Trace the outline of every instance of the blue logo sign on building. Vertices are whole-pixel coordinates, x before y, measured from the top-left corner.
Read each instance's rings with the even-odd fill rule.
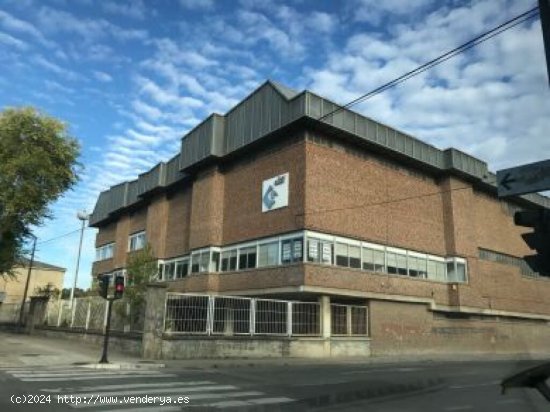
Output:
[[[262,188],[262,212],[266,212],[288,206],[288,190],[289,172],[263,181]]]

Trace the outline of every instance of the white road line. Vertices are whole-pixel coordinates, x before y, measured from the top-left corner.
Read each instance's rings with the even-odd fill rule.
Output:
[[[216,407],[215,408],[235,407],[261,405],[273,404],[278,403],[285,403],[293,401],[293,399],[284,397],[277,397],[273,398],[262,398],[245,401],[227,401],[214,403],[204,404],[200,406]]]
[[[149,388],[162,387],[181,386],[182,384],[189,385],[203,385],[216,384],[211,381],[190,381],[188,382],[172,382],[154,383],[132,384],[107,385],[97,386],[92,386],[73,388],[51,388],[41,389],[42,392],[51,392],[56,393],[73,391],[77,389],[82,392],[87,391],[93,391],[122,389],[139,388],[144,388],[151,387]]]
[[[138,373],[134,373],[131,371],[107,371],[103,372],[95,371],[91,373],[72,372],[56,373],[45,373],[23,374],[18,373],[11,375],[17,378],[34,378],[57,377],[67,377],[78,376],[101,375],[119,375],[123,376],[130,375],[139,375],[144,376],[157,375],[163,372],[153,371],[143,371]]]
[[[189,400],[188,404],[181,403],[182,406],[191,406],[198,400],[204,400],[232,398],[256,396],[260,396],[265,395],[265,393],[254,391],[247,391],[245,392],[235,392],[213,393],[211,392],[196,394],[188,396]],[[130,403],[126,403],[122,402],[95,404],[71,404],[71,407],[78,409],[93,407],[120,405],[130,405]],[[179,393],[175,396],[171,395],[162,396],[163,400],[166,404],[174,404],[178,399],[187,395]],[[139,405],[137,402],[133,405]]]
[[[462,389],[480,387],[487,386],[491,386],[500,384],[500,381],[492,381],[490,382],[480,383],[476,384],[460,385],[452,385],[447,388],[451,389]]]
[[[41,378],[23,378],[19,380],[26,382],[48,382],[71,381],[89,380],[104,379],[122,379],[145,378],[141,375],[86,375],[88,376],[70,377],[65,378],[61,377]],[[178,377],[174,374],[160,374],[158,375],[151,375],[145,376],[147,379],[173,377]]]
[[[175,391],[182,391],[179,393],[185,393],[186,396],[188,392],[198,392],[212,390],[210,391],[230,390],[239,389],[238,387],[231,385],[218,385],[197,386],[184,386],[184,385],[177,387],[131,391],[124,391],[120,392],[116,391],[111,391],[99,393],[82,393],[72,394],[73,396],[88,397],[97,395],[100,396],[121,396],[144,395],[148,395],[164,393]]]
[[[418,371],[423,370],[423,368],[403,367],[403,368],[381,369],[371,369],[359,370],[343,372],[339,373],[342,375],[363,374],[373,373],[386,372],[414,372]]]

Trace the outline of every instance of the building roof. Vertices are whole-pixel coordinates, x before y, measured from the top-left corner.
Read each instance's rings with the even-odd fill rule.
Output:
[[[490,172],[485,162],[454,148],[441,150],[412,136],[343,107],[331,101],[306,90],[298,92],[269,79],[224,115],[212,114],[181,138],[181,151],[167,162],[162,162],[132,181],[118,184],[100,194],[90,219],[90,226],[97,226],[115,213],[137,203],[146,195],[171,185],[187,176],[190,170],[209,160],[222,158],[266,137],[275,135],[282,130],[303,121],[309,127],[319,129],[328,134],[352,140],[400,161],[407,162],[436,174],[456,174],[489,190],[496,193],[496,175]],[[550,207],[550,199],[537,193],[515,197],[523,202]]]
[[[36,260],[33,260],[33,268],[44,269],[49,270],[66,272],[66,268],[61,267],[57,266],[47,263]],[[22,258],[19,263],[23,267],[28,267],[30,263],[30,259],[24,258]]]

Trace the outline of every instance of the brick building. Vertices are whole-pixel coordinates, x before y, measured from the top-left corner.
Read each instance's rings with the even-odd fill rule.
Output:
[[[512,223],[514,210],[550,205],[550,200],[540,195],[524,195],[505,200],[497,199],[495,177],[484,162],[453,148],[443,151],[385,125],[338,106],[308,91],[298,93],[269,80],[227,113],[211,115],[181,139],[181,152],[167,162],[162,162],[133,181],[121,183],[100,194],[89,224],[99,229],[96,240],[97,260],[93,266],[93,276],[123,271],[128,254],[149,242],[159,260],[159,282],[166,282],[168,290],[211,294],[277,297],[306,301],[329,300],[333,302],[368,304],[372,354],[460,351],[545,352],[550,338],[550,280],[529,271],[521,257],[530,253],[520,236],[523,231]]]

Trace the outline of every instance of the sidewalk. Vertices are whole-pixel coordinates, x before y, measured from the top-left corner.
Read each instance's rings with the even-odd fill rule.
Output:
[[[130,368],[134,365],[163,364],[170,368],[183,369],[245,368],[251,367],[299,365],[346,364],[365,365],[402,364],[412,364],[436,362],[466,362],[489,361],[550,360],[550,354],[517,354],[501,355],[473,354],[394,356],[374,357],[362,359],[354,358],[325,358],[321,359],[311,358],[223,359],[202,359],[149,361],[128,353],[122,353],[109,348],[109,361],[113,364],[123,364]],[[29,335],[0,331],[0,367],[35,366],[62,366],[82,364],[96,364],[101,356],[102,346],[87,342],[35,335]]]
[[[10,332],[0,331],[0,367],[43,366],[63,366],[90,363],[97,363],[101,356],[102,347],[90,344],[86,342],[48,337],[20,334]],[[143,360],[141,358],[127,354],[120,353],[113,350],[109,350],[109,361],[112,363],[125,363],[134,364]]]

